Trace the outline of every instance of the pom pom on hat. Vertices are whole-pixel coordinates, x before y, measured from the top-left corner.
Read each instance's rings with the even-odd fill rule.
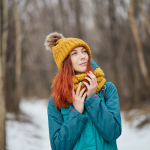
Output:
[[[63,39],[65,37],[63,35],[56,32],[52,33],[48,35],[47,36],[45,42],[45,44],[44,44],[47,50],[48,50],[52,51],[52,47],[55,46],[56,42],[60,39]]]

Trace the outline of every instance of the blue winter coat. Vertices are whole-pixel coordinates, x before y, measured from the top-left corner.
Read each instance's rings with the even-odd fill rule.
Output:
[[[110,82],[106,82],[106,104],[101,90],[87,99],[84,103],[84,110],[83,114],[79,113],[70,103],[70,107],[58,109],[55,108],[53,97],[50,96],[47,110],[48,112],[49,131],[50,139],[50,143],[53,150],[117,150],[116,140],[121,134],[121,122],[120,109],[119,100],[116,87]],[[95,69],[98,67],[93,60],[91,60],[93,69]]]

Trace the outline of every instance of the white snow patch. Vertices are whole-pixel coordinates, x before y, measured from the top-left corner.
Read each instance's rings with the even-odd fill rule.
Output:
[[[7,114],[7,118],[9,118],[10,119],[6,121],[6,150],[51,150],[49,139],[48,123],[47,112],[47,101],[45,100],[32,100],[30,101],[22,100],[20,104],[20,108],[23,113],[27,114],[32,122],[20,122],[13,119],[14,118],[13,115]]]
[[[146,117],[142,115],[140,118],[131,123],[124,120],[123,113],[122,114],[122,133],[121,135],[117,140],[118,149],[121,150],[150,150],[150,124],[145,125],[144,127],[140,129],[135,127]]]

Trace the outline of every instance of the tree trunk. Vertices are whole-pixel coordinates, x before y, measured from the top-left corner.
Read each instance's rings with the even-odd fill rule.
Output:
[[[110,56],[111,58],[111,67],[114,81],[113,81],[116,86],[118,89],[119,92],[119,72],[118,74],[119,70],[119,64],[117,64],[117,60],[118,62],[117,57],[118,53],[117,49],[118,41],[116,34],[116,30],[117,22],[115,14],[115,9],[116,9],[115,7],[114,0],[110,0],[112,1],[109,1],[108,14],[109,14],[110,22],[110,36],[111,46],[111,50],[112,52]]]
[[[145,19],[145,23],[149,33],[150,35],[150,24],[146,14],[141,4],[141,0],[137,0],[138,4],[139,7],[141,12]]]
[[[57,26],[55,21],[54,10],[53,6],[50,7],[50,9],[47,5],[46,1],[43,1],[44,7],[48,16],[49,14],[51,16],[50,19],[52,21],[48,22],[51,24],[51,29],[52,31],[56,31],[57,29],[57,27],[55,26]],[[50,0],[50,4],[52,5],[52,0]]]
[[[103,32],[105,28],[104,25],[104,15],[102,11],[103,3],[103,1],[101,0],[102,1],[98,0],[94,0],[93,3],[95,3],[95,7],[96,7],[94,15],[95,21],[96,26],[98,29],[99,34],[101,34],[101,32]]]
[[[77,38],[83,39],[82,38],[81,24],[80,20],[81,14],[81,7],[80,0],[76,0],[75,3],[75,9],[76,23],[77,34]]]
[[[66,36],[65,23],[65,16],[63,6],[63,1],[61,0],[59,0],[59,4],[60,10],[62,21],[62,31],[64,32],[62,32],[64,36]]]
[[[5,117],[6,113],[5,104],[4,93],[3,88],[4,90],[3,86],[3,82],[2,71],[2,56],[0,53],[0,150],[5,150],[5,144],[6,146],[5,142],[6,144],[5,139],[6,139],[5,136],[6,136],[5,133]]]
[[[149,79],[147,67],[145,62],[143,52],[141,43],[140,38],[138,32],[138,31],[134,17],[134,9],[133,4],[134,0],[130,0],[129,8],[128,12],[129,14],[129,19],[131,28],[133,35],[137,48],[138,58],[141,72],[144,79],[145,84],[150,91],[150,79]]]
[[[7,0],[5,0],[7,1],[3,0],[3,19],[2,17],[3,21],[3,26],[2,41],[2,72],[3,76],[2,74],[3,78],[3,88],[5,89],[5,81],[6,67],[6,61],[7,49],[7,45],[8,31],[8,9],[7,2],[8,4]],[[4,91],[4,96],[5,94],[5,90]]]
[[[4,79],[6,67],[6,57],[7,47],[8,31],[8,9],[7,0],[3,0],[1,1],[0,22],[0,46],[1,44],[0,51],[0,150],[5,150],[6,142],[5,125],[6,108],[5,104],[4,87]],[[3,33],[2,31],[1,29],[3,29]]]
[[[133,90],[133,100],[131,101],[131,105],[132,109],[134,105],[135,106],[137,104],[138,104],[140,97],[139,99],[140,89],[140,78],[138,69],[137,60],[137,54],[136,56],[135,51],[137,50],[133,49],[132,52],[133,67],[133,85],[134,83]]]
[[[16,71],[15,79],[16,91],[16,95],[15,108],[16,114],[18,113],[19,109],[20,95],[21,97],[20,92],[21,92],[20,87],[21,89],[20,83],[21,79],[20,81],[21,77],[21,43],[22,39],[21,34],[21,26],[19,16],[18,8],[17,4],[18,4],[16,0],[13,0],[14,16],[15,23],[16,39],[16,52],[15,57],[16,55],[16,60],[15,73]]]

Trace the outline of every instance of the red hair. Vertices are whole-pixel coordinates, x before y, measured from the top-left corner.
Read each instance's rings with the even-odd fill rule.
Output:
[[[72,90],[73,86],[72,81],[72,76],[74,75],[76,78],[75,74],[70,57],[68,56],[63,63],[63,64],[59,71],[56,75],[57,76],[54,76],[53,82],[51,88],[52,91],[51,96],[52,94],[54,99],[56,110],[57,108],[61,109],[61,107],[69,107],[68,101],[72,99],[73,98],[72,95]],[[94,74],[94,71],[91,65],[90,59],[88,59],[87,69],[86,69],[85,73],[90,72],[88,71],[92,71]]]

